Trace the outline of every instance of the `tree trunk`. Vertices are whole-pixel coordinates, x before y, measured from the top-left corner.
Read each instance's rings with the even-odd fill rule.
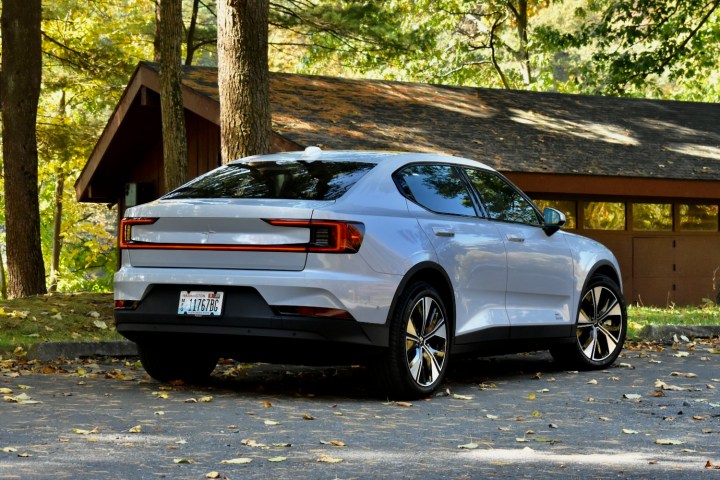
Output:
[[[62,236],[61,238],[62,226],[64,183],[66,178],[65,165],[68,160],[68,148],[67,133],[63,131],[57,143],[56,147],[58,151],[60,162],[56,170],[55,201],[55,206],[53,224],[53,230],[49,285],[49,292],[57,292],[61,249],[62,249]],[[58,122],[61,128],[65,128],[66,108],[66,95],[63,89],[61,96],[60,103],[58,109]]]
[[[5,270],[4,262],[2,252],[0,248],[0,299],[7,299],[7,288]]]
[[[196,47],[194,43],[195,39],[196,26],[199,8],[199,4],[200,0],[193,0],[193,6],[189,26],[187,31],[186,42],[186,55],[184,64],[188,66],[193,64],[192,63]]]
[[[41,76],[41,0],[28,0],[21,2],[14,0],[3,0],[0,25],[2,40],[2,103],[4,182],[9,297],[23,297],[46,293],[45,270],[41,249],[38,186],[38,159],[36,125]]]
[[[269,0],[218,0],[218,81],[220,101],[221,154],[223,163],[245,156],[270,152],[271,126],[271,117],[269,96],[268,45],[268,22]]]
[[[519,0],[516,12],[516,20],[519,43],[519,50],[518,50],[520,65],[520,72],[523,78],[524,85],[530,85],[532,79],[529,53],[528,48],[528,23],[527,0]]]
[[[181,47],[183,36],[182,11],[182,0],[161,0],[159,7],[159,22],[158,29],[160,49],[160,84],[163,144],[165,188],[166,192],[176,188],[186,182],[188,167],[188,155],[181,78]]]

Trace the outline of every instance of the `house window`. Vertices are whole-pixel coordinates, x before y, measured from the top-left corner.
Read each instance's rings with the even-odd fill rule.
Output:
[[[718,232],[718,205],[680,204],[680,231],[714,232]]]
[[[673,211],[672,204],[638,203],[632,204],[633,220],[633,230],[638,231],[673,231]]]
[[[583,211],[584,216],[583,221],[583,229],[590,230],[625,230],[626,220],[625,203],[619,202],[586,202]]]
[[[562,212],[566,215],[566,222],[563,228],[566,229],[576,229],[576,202],[571,200],[548,200],[538,199],[533,201],[542,211],[545,208],[553,208]]]

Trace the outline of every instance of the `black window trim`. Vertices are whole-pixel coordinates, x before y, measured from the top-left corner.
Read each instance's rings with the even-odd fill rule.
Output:
[[[464,179],[469,185],[474,196],[476,196],[477,201],[482,207],[484,214],[483,218],[490,221],[522,225],[540,228],[544,227],[544,215],[530,197],[505,176],[495,170],[491,170],[462,165],[461,172]],[[482,197],[473,184],[466,172],[466,168],[482,172],[486,174],[494,176],[500,179],[510,186],[517,193],[528,202],[535,212],[538,220],[540,224],[530,224],[523,222],[518,222],[507,220],[502,220],[491,218],[488,209],[482,200]]]
[[[484,207],[477,196],[477,193],[468,180],[460,165],[449,162],[412,162],[404,165],[393,172],[391,176],[400,194],[408,200],[429,212],[439,215],[467,218],[488,219]],[[427,166],[449,166],[456,172],[468,191],[471,200],[473,204],[474,215],[467,215],[435,211],[419,203],[413,196],[403,178],[401,177],[400,172],[404,169],[418,165]]]

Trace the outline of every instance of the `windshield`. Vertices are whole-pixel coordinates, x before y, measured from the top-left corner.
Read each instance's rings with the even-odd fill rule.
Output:
[[[218,168],[165,195],[163,199],[218,198],[296,199],[311,200],[334,200],[341,196],[375,165],[371,163],[318,161],[280,161],[269,162],[235,163]]]

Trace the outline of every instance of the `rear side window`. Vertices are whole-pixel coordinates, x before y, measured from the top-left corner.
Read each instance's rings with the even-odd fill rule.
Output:
[[[358,162],[295,161],[236,163],[218,168],[165,195],[163,199],[218,198],[291,199],[314,200],[333,200],[340,197],[372,168],[375,164]]]
[[[476,214],[470,193],[458,170],[450,165],[438,165],[421,164],[407,166],[394,174],[395,181],[400,190],[407,198],[431,211],[438,213],[456,215],[475,216]]]

